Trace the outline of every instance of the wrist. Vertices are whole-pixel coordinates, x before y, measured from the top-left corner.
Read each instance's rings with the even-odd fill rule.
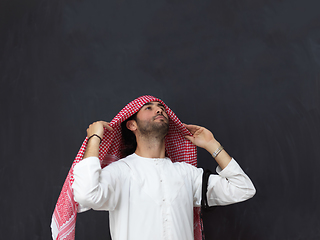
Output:
[[[212,155],[221,145],[218,141],[214,140],[214,141],[209,142],[206,148],[207,151]]]
[[[93,134],[90,136],[88,136],[88,140],[86,141],[90,142],[88,141],[92,142],[96,142],[94,143],[98,142],[98,144],[100,144],[102,140],[102,138],[97,134]]]
[[[100,142],[100,138],[96,136],[93,134],[94,135],[90,135],[87,139],[87,144],[86,149],[84,154],[83,159],[85,158],[92,157],[99,157],[99,150]]]
[[[224,148],[221,144],[215,151],[212,155],[212,156],[215,160],[217,157],[221,152]]]

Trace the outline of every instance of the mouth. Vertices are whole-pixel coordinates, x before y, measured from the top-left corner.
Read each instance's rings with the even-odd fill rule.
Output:
[[[169,120],[167,118],[162,115],[158,115],[154,117],[154,120],[158,119]]]

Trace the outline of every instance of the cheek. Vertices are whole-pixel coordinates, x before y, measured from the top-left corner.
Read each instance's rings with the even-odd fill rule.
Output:
[[[137,118],[143,121],[149,119],[151,115],[151,114],[146,111],[142,112],[140,112],[137,116]]]

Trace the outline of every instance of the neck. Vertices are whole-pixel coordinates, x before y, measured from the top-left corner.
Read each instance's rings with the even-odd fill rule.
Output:
[[[135,153],[140,156],[142,157],[149,158],[164,158],[165,156],[165,140],[164,138],[160,138],[152,137],[154,138],[139,136],[141,137],[137,137],[137,147]]]

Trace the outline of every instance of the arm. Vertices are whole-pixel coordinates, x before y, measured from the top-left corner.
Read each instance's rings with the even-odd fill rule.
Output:
[[[211,174],[209,178],[207,190],[207,196],[209,206],[218,205],[226,205],[246,200],[250,198],[254,195],[256,191],[251,181],[238,164],[233,158],[231,158],[225,150],[222,150],[215,159],[219,166],[217,169],[217,173],[220,175]],[[194,125],[185,125],[186,127],[194,136],[184,136],[190,141],[197,146],[205,149],[212,155],[220,145],[220,144],[214,137],[212,133],[208,130],[206,128]]]
[[[244,201],[254,196],[256,191],[254,186],[249,177],[245,173],[234,159],[232,159],[228,166],[222,170],[220,167],[217,167],[217,173],[220,175],[211,174],[208,181],[207,192],[207,198],[209,206],[218,205],[226,205],[238,202]]]
[[[115,164],[111,164],[103,169],[101,169],[100,162],[97,157],[89,157],[76,164],[73,171],[74,175],[74,181],[72,185],[74,196],[74,200],[77,202],[85,209],[91,208],[97,210],[113,210],[116,206],[120,196],[120,192],[122,181],[122,172],[119,168],[119,163]]]
[[[250,179],[249,178],[233,158],[228,165],[222,170],[219,165],[216,170],[216,174],[210,174],[207,185],[204,187],[208,190],[206,191],[207,201],[209,206],[220,205],[227,205],[239,202],[244,201],[252,197],[255,193],[255,189]],[[185,167],[187,173],[185,177],[187,178],[190,177],[191,184],[193,185],[193,196],[194,206],[200,207],[202,198],[202,189],[203,185],[202,181],[203,177],[203,171],[201,168],[197,168],[189,164],[184,164],[180,163],[181,166]]]
[[[106,168],[102,171],[98,157],[100,140],[98,136],[93,136],[88,140],[86,149],[83,160],[76,164],[73,171],[74,175],[74,181],[72,186],[74,194],[75,201],[79,203],[84,207],[88,208],[108,210],[113,208],[117,201],[119,194],[117,190],[115,179],[119,178],[121,172],[117,171],[117,168],[110,167],[114,170],[110,171]],[[102,138],[104,131],[104,127],[108,130],[113,130],[107,122],[99,121],[91,124],[87,130],[87,134],[88,138],[94,134],[96,134]]]
[[[206,149],[211,155],[220,147],[220,143],[216,140],[211,132],[207,129],[206,128],[194,125],[190,125],[184,124],[186,128],[190,131],[193,136],[185,136],[185,138],[189,140],[195,145],[202,148]],[[218,155],[215,159],[219,166],[223,169],[229,164],[232,158],[229,156],[227,152],[223,149]]]

